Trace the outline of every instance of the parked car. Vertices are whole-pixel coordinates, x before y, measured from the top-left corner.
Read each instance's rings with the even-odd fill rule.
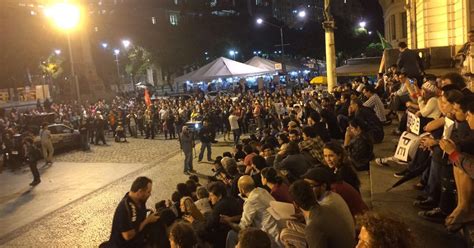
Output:
[[[63,124],[52,124],[47,127],[51,131],[53,146],[56,151],[61,151],[71,149],[75,149],[80,147],[80,134],[78,130],[73,129],[73,128]],[[11,152],[11,159],[18,161],[23,161],[24,154],[23,153],[22,144],[23,138],[28,134],[15,134],[13,138],[14,147]],[[35,136],[34,141],[35,145],[40,148],[41,146],[41,141],[39,135],[39,129],[37,130],[33,130]]]

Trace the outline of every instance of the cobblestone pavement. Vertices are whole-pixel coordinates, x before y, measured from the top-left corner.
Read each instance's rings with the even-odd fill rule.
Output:
[[[103,162],[110,163],[149,163],[157,160],[159,157],[179,149],[179,143],[177,139],[171,140],[165,140],[162,138],[152,140],[141,137],[137,138],[128,138],[129,143],[116,143],[110,138],[107,140],[108,144],[107,146],[99,145],[91,145],[92,152],[72,151],[59,154],[55,156],[55,161],[70,162],[84,162],[99,163]]]
[[[154,181],[152,195],[148,201],[148,208],[153,208],[156,202],[163,199],[169,199],[177,183],[183,182],[188,179],[182,172],[183,155],[177,152],[179,148],[177,141],[137,140],[131,139],[129,144],[111,144],[111,146],[95,147],[91,153],[74,152],[66,153],[57,157],[57,161],[82,162],[119,162],[150,163],[149,165],[114,182],[39,219],[15,231],[4,237],[0,237],[0,247],[96,247],[103,241],[107,240],[109,236],[113,214],[116,206],[125,193],[129,190],[130,185],[136,177],[141,175],[148,176]],[[197,171],[209,175],[212,164],[206,163],[198,164],[195,159],[194,166]],[[217,156],[230,149],[229,146],[220,144],[213,147],[213,157]]]

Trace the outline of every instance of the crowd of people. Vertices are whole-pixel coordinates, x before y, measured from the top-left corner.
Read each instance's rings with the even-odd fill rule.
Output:
[[[473,200],[473,184],[474,98],[462,75],[452,72],[440,77],[423,73],[422,64],[415,54],[401,42],[399,63],[391,66],[372,83],[365,76],[338,86],[330,93],[306,85],[288,89],[277,87],[272,91],[243,91],[235,95],[222,95],[212,99],[201,94],[185,98],[164,98],[148,102],[140,97],[116,97],[110,104],[103,101],[82,105],[43,104],[37,108],[56,113],[57,121],[67,122],[81,131],[84,150],[91,143],[105,142],[104,134],[108,129],[119,142],[127,136],[154,139],[159,132],[167,139],[178,139],[185,156],[183,171],[190,179],[178,185],[170,200],[157,202],[154,213],[147,213],[146,202],[151,193],[151,180],[143,176],[137,179],[116,209],[110,240],[102,246],[123,247],[142,247],[146,244],[161,247],[355,247],[413,247],[413,238],[407,227],[398,221],[369,211],[360,194],[360,182],[357,171],[368,171],[372,160],[383,167],[398,161],[392,157],[375,159],[374,146],[386,139],[383,127],[396,121],[400,124],[391,133],[398,136],[407,130],[409,111],[420,119],[420,129],[429,134],[422,135],[415,155],[410,157],[406,170],[396,173],[397,178],[416,173],[422,177],[415,187],[423,192],[413,205],[423,210],[418,215],[424,219],[445,224],[448,231],[457,233],[464,225],[474,222]],[[206,159],[214,164],[214,175],[201,185],[193,167],[193,151],[197,140],[201,143],[197,162],[202,162],[207,149]],[[273,201],[294,204],[294,217],[290,220],[280,220],[269,209]],[[15,132],[22,115],[14,111],[2,117],[2,138],[4,145],[9,132]],[[218,134],[233,145],[233,150],[212,158],[212,146]],[[454,122],[452,132],[447,136],[445,123]]]

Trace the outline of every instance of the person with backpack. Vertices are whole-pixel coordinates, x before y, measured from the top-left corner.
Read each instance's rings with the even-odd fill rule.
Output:
[[[29,166],[33,176],[33,180],[30,184],[30,186],[34,186],[38,185],[41,181],[39,172],[37,166],[37,162],[41,157],[41,153],[39,149],[34,145],[33,140],[31,137],[26,137],[23,142],[23,147],[25,156],[25,161]]]

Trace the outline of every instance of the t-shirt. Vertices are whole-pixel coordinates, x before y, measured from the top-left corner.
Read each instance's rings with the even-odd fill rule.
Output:
[[[355,245],[355,232],[354,228],[346,224],[335,209],[327,206],[315,205],[310,211],[310,213],[305,230],[305,238],[309,248],[353,248]]]
[[[234,130],[239,129],[238,117],[237,116],[232,114],[233,115],[230,115],[228,119],[229,119],[229,123],[230,123],[231,130]]]
[[[111,233],[110,240],[112,247],[143,247],[144,243],[144,238],[142,233],[138,232],[141,223],[145,220],[146,216],[146,207],[144,203],[138,206],[134,203],[127,193],[124,197],[120,202],[117,207],[114,214]],[[125,240],[122,235],[122,232],[130,231],[130,230],[134,229],[137,233],[134,238],[128,241]]]
[[[352,215],[353,216],[361,214],[369,209],[363,200],[359,192],[346,182],[342,181],[343,182],[338,182],[331,184],[331,190],[334,192],[338,193],[344,200],[348,206]]]

